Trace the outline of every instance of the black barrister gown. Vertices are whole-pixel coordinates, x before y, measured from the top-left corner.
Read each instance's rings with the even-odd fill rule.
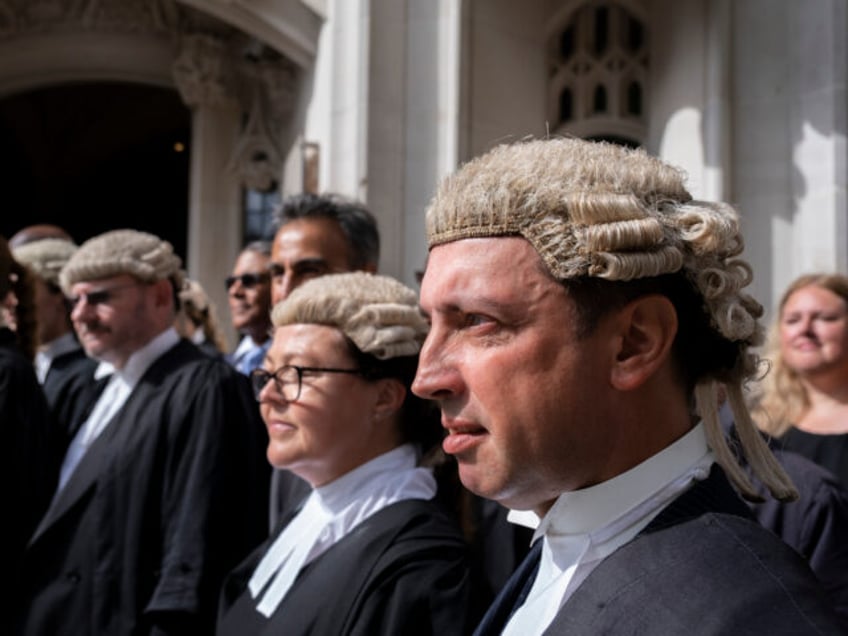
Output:
[[[0,429],[2,436],[0,463],[0,488],[4,517],[3,523],[4,537],[0,544],[0,561],[3,565],[3,584],[0,590],[0,633],[7,633],[3,626],[8,616],[9,587],[17,586],[16,573],[27,542],[48,506],[56,485],[57,472],[49,452],[52,426],[46,400],[35,374],[32,364],[17,348],[15,335],[7,328],[0,328]]]
[[[210,634],[214,628],[218,592],[224,575],[266,536],[269,473],[264,455],[268,439],[245,379],[224,363],[203,355],[192,343],[182,340],[153,363],[116,416],[89,449],[39,525],[26,550],[19,586],[19,632],[28,636],[49,635]]]
[[[338,542],[304,568],[274,614],[267,619],[256,611],[247,584],[257,565],[277,534],[236,568],[227,579],[223,589],[217,635],[222,636],[245,636],[278,634],[323,636],[438,635],[462,634],[468,632],[470,591],[466,546],[456,526],[433,501],[406,500],[388,506],[364,521]]]
[[[94,375],[98,362],[86,356],[81,347],[53,359],[42,386],[56,426],[53,442],[55,462],[60,468],[66,451],[77,430],[86,419],[89,411],[105,383],[96,381]]]
[[[98,383],[93,379],[98,362],[88,357],[80,347],[60,355],[53,359],[43,384],[43,389],[54,417],[62,430],[69,443],[80,424],[84,421],[86,408],[96,397],[95,389]]]
[[[718,465],[714,465],[708,479],[698,482],[672,502],[632,540],[604,559],[563,604],[544,635],[604,636],[766,636],[844,635],[834,610],[802,557],[751,519],[750,511],[734,492]],[[524,602],[538,571],[542,543],[540,539],[499,595],[476,630],[475,636],[499,635],[515,609]]]

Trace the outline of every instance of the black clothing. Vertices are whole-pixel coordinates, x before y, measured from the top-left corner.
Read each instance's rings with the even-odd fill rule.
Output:
[[[763,502],[749,504],[758,522],[773,532],[805,558],[824,588],[835,609],[848,630],[848,531],[848,492],[831,473],[803,457],[794,453],[775,450],[774,454],[795,485],[800,497],[796,502],[783,503],[768,496],[764,487],[759,486],[764,498]]]
[[[733,634],[761,634],[793,636],[804,634],[843,634],[837,618],[825,600],[823,592],[803,559],[777,538],[751,521],[748,509],[736,495],[719,468],[715,465],[708,479],[698,482],[664,509],[637,537],[611,554],[594,569],[561,608],[545,633],[594,636],[598,634],[704,635]],[[537,572],[541,550],[539,541],[490,609],[475,635],[499,634],[514,609],[524,601]]]
[[[154,361],[108,426],[92,444],[38,526],[24,556],[23,572],[18,582],[18,633],[34,636],[167,633],[206,634],[213,630],[219,586],[225,574],[267,535],[267,437],[245,379],[224,362],[210,359],[185,339]]]
[[[779,449],[796,453],[827,469],[839,479],[844,487],[848,490],[848,434],[815,434],[803,431],[793,426],[781,437],[773,441],[774,447]]]
[[[78,348],[53,359],[43,384],[43,389],[55,421],[58,427],[54,453],[59,467],[70,442],[79,427],[85,420],[89,409],[97,398],[102,384],[95,381],[94,376],[98,363],[87,356],[82,349]]]
[[[1,606],[0,633],[8,633],[2,626],[9,615],[7,606],[11,592],[18,584],[17,575],[27,542],[48,506],[56,486],[58,469],[50,454],[53,427],[45,397],[37,380],[32,364],[17,348],[15,334],[7,328],[0,328],[0,426],[3,441],[0,462],[0,479],[4,516],[4,537],[0,551],[0,562],[4,566],[3,587],[0,591]]]
[[[472,617],[468,616],[469,582],[466,547],[457,527],[433,501],[406,500],[391,505],[372,515],[303,569],[275,612],[267,619],[256,611],[247,584],[259,562],[276,537],[277,533],[236,568],[226,580],[222,593],[217,635],[222,636],[245,636],[273,634],[327,636],[432,635],[445,636],[468,633]]]

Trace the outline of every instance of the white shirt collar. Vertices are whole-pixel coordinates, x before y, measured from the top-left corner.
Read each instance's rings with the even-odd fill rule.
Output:
[[[123,368],[113,372],[122,379],[133,388],[155,360],[178,343],[180,338],[174,327],[169,327],[150,341],[140,349],[131,354]]]
[[[588,488],[562,493],[542,520],[536,532],[537,536],[545,533],[562,534],[584,534],[610,524],[641,504],[700,460],[709,454],[703,425],[699,424],[678,440],[655,455],[627,471],[609,480]]]
[[[396,448],[375,458],[327,484],[313,490],[300,511],[274,540],[256,568],[247,586],[257,605],[257,611],[267,617],[272,615],[293,584],[301,568],[322,554],[348,534],[363,521],[395,502],[412,499],[431,499],[436,493],[436,483],[430,468],[417,468],[417,453],[412,445],[407,444]]]
[[[405,489],[403,477],[412,477],[418,458],[414,447],[406,443],[359,466],[329,483],[314,489],[314,496],[321,502],[322,508],[334,515],[338,514],[353,501],[365,501],[371,498],[383,496],[391,497],[393,493],[400,493]],[[380,479],[390,475],[392,479]]]
[[[706,456],[711,465],[713,460],[707,444],[703,424],[699,423],[677,441],[633,468],[605,482],[584,489],[562,493],[542,520],[533,511],[509,510],[508,519],[511,523],[537,530],[533,538],[533,542],[550,527],[556,532],[566,534],[588,532],[625,513],[646,499],[662,485],[680,474]]]
[[[702,423],[698,424],[679,440],[630,470],[596,486],[561,494],[537,526],[533,539],[544,538],[538,574],[525,603],[515,612],[502,633],[508,636],[529,633],[542,633],[551,622],[559,609],[601,561],[632,539],[675,498],[688,488],[693,481],[706,478],[715,459],[708,447]]]
[[[127,363],[121,373],[117,375],[134,386],[151,364],[160,356],[178,343],[180,338],[175,329],[172,327],[165,330],[128,358]],[[99,380],[117,373],[116,369],[110,362],[100,361],[94,373],[94,379]],[[129,381],[134,378],[133,382]]]

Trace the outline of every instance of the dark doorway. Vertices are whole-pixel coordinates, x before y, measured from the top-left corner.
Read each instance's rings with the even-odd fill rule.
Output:
[[[132,84],[102,83],[57,86],[19,94],[0,100],[0,233],[8,238],[22,227],[37,223],[52,223],[66,229],[78,243],[110,229],[132,228],[151,232],[171,241],[176,251],[185,259],[187,229],[190,113],[174,90]]]

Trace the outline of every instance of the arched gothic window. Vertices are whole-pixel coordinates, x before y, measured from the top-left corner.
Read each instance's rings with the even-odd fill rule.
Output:
[[[621,139],[632,145],[640,145],[646,136],[648,86],[648,32],[643,21],[634,10],[634,1],[594,0],[582,4],[568,14],[552,33],[549,43],[549,116],[554,132],[590,138]]]

